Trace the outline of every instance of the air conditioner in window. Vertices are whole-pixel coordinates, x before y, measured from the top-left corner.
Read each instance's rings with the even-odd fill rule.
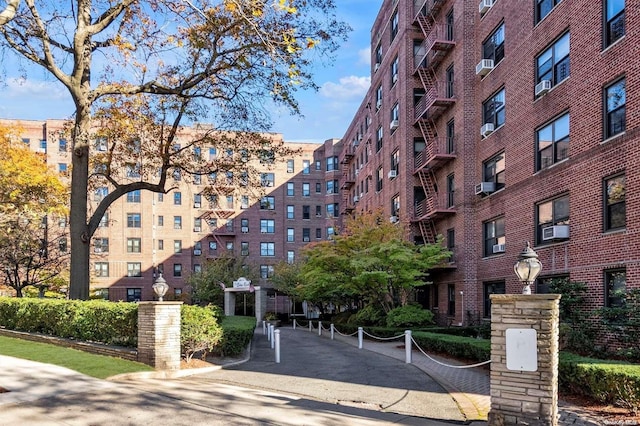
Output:
[[[481,128],[480,132],[482,137],[486,137],[490,135],[495,130],[494,125],[493,123],[485,123]]]
[[[303,237],[303,242],[308,242],[310,241],[310,237]]]
[[[194,208],[201,208],[201,203],[195,202],[194,204]]]
[[[202,250],[198,249],[194,249],[193,252],[194,255],[196,256],[200,256],[202,254]]]
[[[353,198],[353,202],[355,203],[359,202],[359,198],[356,194]]]
[[[241,226],[241,232],[243,233],[247,233],[249,232],[249,228],[247,226],[243,226],[242,228]]]
[[[382,105],[382,100],[380,99],[378,99],[376,103],[376,109],[380,109]]]
[[[389,219],[391,223],[397,223],[398,221],[398,216],[390,216],[390,219]]]
[[[390,170],[388,173],[388,178],[391,179],[396,178],[397,176],[397,171],[395,170]]]
[[[361,192],[359,196],[360,198],[361,199],[362,199],[364,195],[365,194]]]
[[[380,63],[375,63],[374,68],[374,72],[377,72],[378,71],[380,67]]]
[[[495,244],[494,246],[493,244],[492,251],[494,253],[504,253],[505,251],[505,244]]]
[[[360,141],[362,141],[363,137],[362,133],[361,135],[360,133],[357,137],[357,139],[358,143]],[[357,147],[357,144],[356,145]]]
[[[495,183],[493,182],[482,182],[480,183],[475,185],[475,193],[476,195],[485,194],[489,194],[495,191]]]
[[[483,59],[477,64],[476,69],[476,75],[480,75],[483,76],[489,73],[494,67],[494,63],[493,59]]]
[[[356,169],[355,171],[355,175],[358,176],[359,172],[359,169]]]
[[[396,83],[398,79],[398,75],[396,74],[394,74],[392,78],[392,83],[394,84]]]
[[[556,225],[554,226],[546,227],[542,229],[542,238],[544,241],[556,239],[564,239],[569,238],[569,225]]]
[[[201,232],[201,227],[197,226],[195,227],[194,228],[194,232]]]
[[[551,82],[550,80],[543,80],[535,86],[535,96],[539,96],[543,95],[548,92],[551,88],[552,87]]]
[[[479,12],[481,15],[486,13],[493,5],[493,0],[481,0],[479,4]]]
[[[390,129],[391,131],[396,130],[399,126],[399,121],[397,120],[392,120],[390,124]]]

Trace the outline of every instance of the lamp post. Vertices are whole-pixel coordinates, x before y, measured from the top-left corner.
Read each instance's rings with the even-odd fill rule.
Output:
[[[530,247],[530,243],[528,241],[525,247],[520,254],[518,260],[514,266],[515,273],[523,284],[522,294],[531,295],[531,285],[535,280],[539,274],[542,268],[542,265],[538,258],[537,253]]]
[[[165,279],[163,278],[162,273],[159,273],[159,275],[152,287],[155,293],[158,298],[158,301],[162,302],[163,298],[167,291],[168,291],[169,287]]]

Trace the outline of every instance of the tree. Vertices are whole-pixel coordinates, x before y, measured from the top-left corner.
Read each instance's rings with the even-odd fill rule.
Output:
[[[428,271],[447,259],[450,254],[440,242],[419,246],[414,245],[407,241],[408,229],[404,223],[389,223],[381,211],[372,213],[360,215],[347,221],[344,228],[333,240],[311,245],[305,251],[306,261],[302,267],[303,284],[299,290],[301,295],[308,300],[330,302],[338,305],[358,300],[381,307],[385,312],[407,304],[414,289],[427,283]]]
[[[171,190],[166,178],[184,166],[177,158],[186,153],[184,146],[177,147],[177,136],[183,123],[205,119],[213,123],[215,130],[207,131],[196,139],[201,143],[230,139],[243,146],[269,150],[271,138],[253,133],[269,130],[272,105],[281,105],[294,114],[300,114],[294,95],[298,89],[316,88],[310,75],[311,59],[331,58],[349,27],[335,19],[333,0],[201,0],[197,9],[189,0],[155,0],[147,3],[130,0],[77,0],[64,4],[12,0],[0,21],[0,46],[6,58],[12,55],[40,66],[66,88],[76,107],[69,129],[72,146],[72,183],[70,209],[71,257],[70,298],[87,299],[89,294],[89,245],[91,237],[108,206],[124,194],[138,189],[164,193]],[[120,143],[136,152],[138,140],[156,144],[147,153],[156,158],[154,179],[144,180],[142,174],[133,181],[121,182],[113,167],[118,157],[109,157],[117,148],[107,152],[96,164],[107,166],[90,175],[90,165],[94,152],[90,148],[97,127],[123,136]],[[87,196],[91,178],[101,176],[115,187],[93,213],[88,210]],[[228,130],[252,131],[236,139],[229,137]],[[215,168],[196,171],[206,174]],[[10,9],[17,5],[16,14]]]
[[[31,286],[38,287],[42,292],[56,281],[68,261],[65,228],[56,228],[57,232],[48,227],[48,215],[59,214],[65,218],[67,189],[56,172],[48,168],[42,156],[24,147],[16,136],[20,130],[0,126],[0,276],[5,284],[14,289],[18,297],[22,297],[24,288]]]

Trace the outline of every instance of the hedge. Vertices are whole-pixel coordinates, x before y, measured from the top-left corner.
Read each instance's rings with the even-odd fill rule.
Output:
[[[256,321],[255,317],[234,316],[223,317],[221,324],[223,331],[223,335],[221,340],[217,346],[212,349],[214,353],[221,356],[236,356],[242,354],[246,347],[252,340],[256,326]]]

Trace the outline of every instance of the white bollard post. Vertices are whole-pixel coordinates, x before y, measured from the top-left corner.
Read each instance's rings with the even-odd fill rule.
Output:
[[[334,340],[334,334],[335,330],[334,325],[335,324],[331,323],[330,328],[330,332],[331,340]]]
[[[412,337],[411,339],[412,334],[411,330],[405,330],[405,363],[411,364],[412,362]]]
[[[275,334],[274,338],[275,342],[275,361],[276,363],[280,363],[280,330],[275,330]]]
[[[294,317],[293,322],[293,328],[295,331],[296,327],[296,320]]]
[[[269,324],[266,325],[266,330],[267,340],[270,341],[272,336],[271,335],[271,325]]]
[[[310,318],[309,320],[309,330],[311,333],[312,329],[312,322]]]
[[[266,335],[266,321],[264,320],[262,321],[263,335]]]
[[[358,327],[358,348],[361,349],[363,348],[363,329],[362,327]]]
[[[318,336],[321,336],[322,332],[322,324],[320,320],[318,323]]]
[[[270,327],[271,345],[271,349],[274,349],[275,342],[274,341],[275,329],[274,325],[271,324]]]

